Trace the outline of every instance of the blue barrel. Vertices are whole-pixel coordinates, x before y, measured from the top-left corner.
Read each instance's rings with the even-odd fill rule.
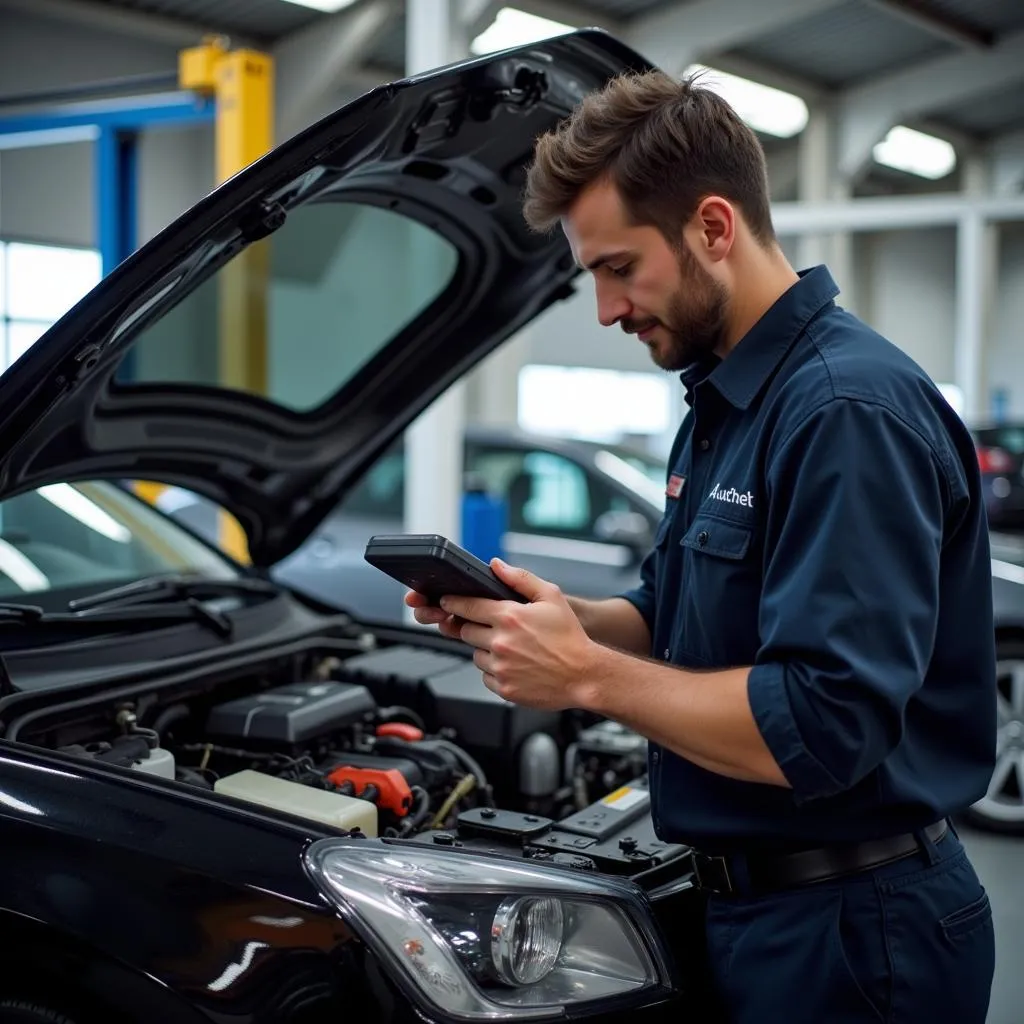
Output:
[[[488,493],[480,479],[467,474],[462,501],[461,514],[461,546],[487,563],[493,557],[504,558],[503,547],[504,534],[507,530],[508,516],[507,504],[503,499]]]

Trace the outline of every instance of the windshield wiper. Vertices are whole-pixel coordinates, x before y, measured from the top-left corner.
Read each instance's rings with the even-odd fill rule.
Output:
[[[226,639],[234,630],[231,620],[223,614],[205,607],[195,599],[189,599],[170,606],[135,603],[71,612],[46,612],[37,606],[14,604],[0,604],[0,627],[8,626],[31,630],[42,629],[92,633],[143,625],[157,626],[193,621],[205,626]]]
[[[209,579],[197,576],[173,575],[152,577],[109,589],[71,601],[68,606],[69,611],[75,612],[161,601],[193,601],[228,596],[249,595],[272,596],[281,592],[279,587],[268,581],[254,578],[222,579]]]
[[[42,607],[13,603],[0,603],[0,623],[7,621],[13,621],[22,623],[39,621],[46,615]]]

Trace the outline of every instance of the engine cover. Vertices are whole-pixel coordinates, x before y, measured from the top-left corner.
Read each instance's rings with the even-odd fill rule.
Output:
[[[236,740],[255,740],[292,746],[325,736],[361,721],[366,714],[374,712],[377,707],[365,687],[336,682],[301,682],[283,686],[220,704],[211,710],[206,726],[209,735]]]
[[[561,721],[558,713],[526,709],[505,701],[484,686],[480,671],[473,662],[460,657],[400,645],[356,656],[345,661],[340,670],[345,679],[366,687],[379,705],[399,704],[413,708],[423,717],[428,731],[437,732],[444,728],[454,729],[463,744],[478,750],[513,752],[527,736],[537,732],[556,732]]]

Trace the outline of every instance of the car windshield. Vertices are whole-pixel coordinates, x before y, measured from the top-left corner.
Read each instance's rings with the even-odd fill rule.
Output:
[[[232,563],[119,484],[105,482],[51,484],[0,502],[0,600],[32,603],[51,611],[65,607],[68,600],[118,584],[158,574],[185,573],[212,579],[235,579],[240,573]]]

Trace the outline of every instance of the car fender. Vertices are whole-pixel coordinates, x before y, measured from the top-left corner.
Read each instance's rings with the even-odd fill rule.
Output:
[[[302,864],[302,852],[313,840],[332,833],[209,793],[130,771],[0,743],[0,814],[3,818],[4,870],[0,877],[0,914],[5,962],[11,950],[27,950],[24,962],[39,965],[42,978],[71,979],[91,998],[123,991],[114,979],[123,978],[132,1020],[231,1020],[255,1023],[341,1019],[343,1012],[360,1019],[380,1019],[380,1006],[396,1005],[369,952],[314,887]],[[18,995],[20,975],[10,967],[0,974],[11,987],[0,996]]]

